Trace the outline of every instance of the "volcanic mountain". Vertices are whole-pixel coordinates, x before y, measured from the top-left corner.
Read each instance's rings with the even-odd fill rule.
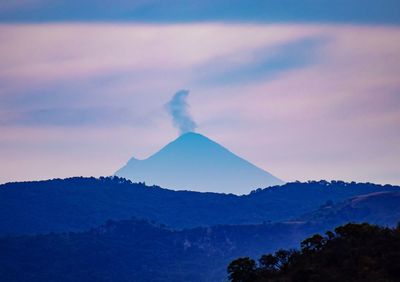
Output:
[[[142,160],[131,158],[128,163],[115,173],[118,176],[137,182],[146,182],[146,184],[152,184],[179,190],[192,190],[206,192],[213,192],[243,194],[247,193],[254,189],[283,184],[283,181],[234,154],[219,144],[200,134],[190,132],[182,135],[153,155],[146,159]]]

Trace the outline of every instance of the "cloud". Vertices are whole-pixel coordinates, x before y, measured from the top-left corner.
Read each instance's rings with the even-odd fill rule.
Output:
[[[166,105],[168,111],[172,117],[174,126],[178,128],[181,134],[195,131],[197,126],[196,124],[190,115],[188,111],[189,106],[186,100],[190,92],[186,90],[181,90],[177,92],[172,98]]]
[[[9,79],[23,79],[37,83],[52,81],[59,78],[80,79],[113,73],[117,74],[129,72],[159,72],[184,71],[213,61],[217,58],[226,57],[237,58],[246,63],[249,59],[241,56],[260,49],[301,39],[305,36],[312,36],[321,32],[321,28],[313,26],[302,26],[298,28],[282,25],[235,25],[213,24],[172,25],[94,24],[38,24],[36,25],[0,25],[0,38],[2,42],[0,49],[0,76],[2,80]],[[26,42],[30,43],[28,48]]]
[[[251,67],[257,58],[250,54],[321,33],[320,29],[312,26],[305,26],[294,29],[290,26],[230,25],[215,24],[189,25],[166,25],[64,24],[34,24],[32,25],[0,25],[0,38],[2,42],[0,46],[0,110],[33,112],[45,109],[109,107],[120,108],[131,107],[133,111],[143,114],[160,110],[154,108],[155,103],[147,103],[147,100],[166,100],[168,92],[174,91],[182,85],[194,85],[202,83],[202,76],[195,72],[199,67],[206,73],[214,74],[221,84],[230,84],[221,79],[226,71]],[[138,95],[143,103],[136,103]],[[264,79],[256,75],[255,79]]]
[[[67,107],[60,107],[58,108],[45,108],[30,110],[23,110],[19,112],[5,112],[1,118],[0,116],[0,126],[21,126],[44,127],[50,126],[67,127],[82,127],[89,126],[104,127],[124,125],[134,122],[144,125],[151,125],[151,118],[147,117],[147,120],[134,112],[130,111],[126,108],[100,107],[75,108]]]
[[[253,50],[248,56],[247,61],[243,61],[238,64],[237,62],[229,62],[230,56],[217,59],[212,63],[200,67],[195,70],[196,78],[202,85],[207,84],[216,85],[227,84],[231,85],[238,84],[246,84],[262,80],[264,81],[276,79],[276,77],[289,71],[298,70],[319,63],[320,57],[320,50],[329,40],[328,36],[319,35],[307,37],[287,42],[265,47],[258,50]]]

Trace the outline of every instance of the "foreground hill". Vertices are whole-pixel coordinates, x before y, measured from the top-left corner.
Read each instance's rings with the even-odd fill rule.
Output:
[[[294,233],[303,235],[304,231],[293,233],[294,226],[285,224],[253,226],[222,226],[176,231],[140,220],[132,220],[117,222],[110,222],[98,228],[86,232],[0,238],[0,281],[12,282],[17,281],[56,281],[60,282],[69,281],[165,281],[223,281],[226,276],[226,267],[233,258],[246,254],[254,256],[274,250],[273,246],[279,246],[284,247],[288,241],[295,245],[297,236],[292,237]]]
[[[153,155],[146,159],[140,160],[133,158],[123,167],[115,173],[118,176],[135,181],[145,182],[151,184],[155,184],[172,189],[179,190],[189,189],[195,191],[243,194],[247,194],[253,189],[259,187],[265,187],[283,184],[284,182],[271,174],[259,168],[206,137],[200,134],[190,132],[182,135]]]
[[[320,207],[328,201],[336,203],[354,196],[377,192],[400,191],[398,186],[352,183],[323,181],[303,183],[290,183],[280,186],[257,190],[248,195],[238,196],[231,194],[204,193],[184,191],[173,191],[154,186],[146,186],[140,183],[136,184],[121,178],[115,177],[97,179],[78,177],[63,180],[59,179],[44,181],[11,183],[0,185],[0,234],[28,234],[52,232],[80,231],[103,224],[108,219],[119,220],[128,219],[134,217],[152,220],[176,228],[185,228],[223,224],[257,224],[265,222],[274,222],[285,221],[299,217]]]
[[[400,201],[399,192],[392,193],[375,193],[357,197],[330,207],[333,212],[328,212],[321,216],[321,212],[325,207],[304,216],[303,221],[280,223],[268,223],[256,225],[224,225],[177,230],[143,220],[133,219],[122,221],[109,221],[103,225],[85,232],[11,237],[0,238],[0,281],[60,281],[198,281],[224,281],[226,277],[226,267],[233,259],[244,256],[259,257],[265,253],[273,252],[281,248],[297,248],[301,240],[313,234],[334,228],[345,220],[349,221],[362,222],[377,218],[373,215],[379,215],[380,221],[394,225],[400,218],[394,219],[393,215],[400,215]],[[367,205],[369,213],[357,213],[347,212],[350,205],[353,210],[364,210]],[[382,209],[382,201],[386,201],[383,197],[389,197],[390,208]]]

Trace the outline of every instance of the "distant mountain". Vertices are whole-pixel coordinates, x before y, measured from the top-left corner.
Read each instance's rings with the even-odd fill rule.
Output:
[[[193,190],[197,191],[226,193],[245,194],[256,188],[264,188],[270,186],[283,184],[283,181],[234,154],[220,145],[206,137],[200,134],[189,132],[181,136],[167,145],[155,154],[144,160],[140,160],[133,158],[123,167],[115,173],[118,176],[137,182],[145,182],[152,185],[153,184],[177,190]]]
[[[100,178],[101,179],[77,177],[62,180],[58,179],[44,181],[11,183],[0,185],[0,235],[11,234],[28,234],[52,232],[81,231],[101,225],[108,219],[119,220],[129,219],[133,216],[138,218],[153,220],[177,229],[224,224],[259,224],[265,222],[274,222],[287,221],[313,211],[331,201],[335,204],[355,196],[371,193],[390,191],[400,191],[400,187],[388,185],[383,186],[369,183],[347,183],[339,181],[315,181],[304,183],[296,182],[254,191],[248,195],[242,196],[212,193],[205,193],[167,190],[156,186],[147,186],[116,177]]]

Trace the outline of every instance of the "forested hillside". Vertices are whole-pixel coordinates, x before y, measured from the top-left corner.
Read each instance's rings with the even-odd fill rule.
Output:
[[[162,223],[174,228],[187,228],[225,224],[259,224],[265,222],[279,222],[295,219],[306,213],[311,212],[328,203],[335,204],[354,196],[376,192],[391,191],[400,191],[399,187],[387,185],[383,186],[369,183],[347,183],[339,181],[328,182],[324,181],[301,183],[297,182],[254,191],[248,195],[238,196],[231,194],[204,193],[184,191],[174,191],[154,186],[147,186],[143,183],[135,183],[118,177],[96,178],[77,177],[66,179],[57,179],[45,181],[11,183],[0,185],[0,234],[31,234],[53,232],[76,231],[83,231],[100,225],[109,219],[122,220],[134,217],[152,220]]]
[[[0,238],[0,281],[78,281],[222,281],[226,280],[226,266],[234,259],[240,257],[259,257],[264,254],[281,249],[297,248],[303,239],[316,233],[323,232],[349,221],[363,222],[376,220],[375,215],[379,215],[381,221],[393,225],[400,220],[400,201],[399,192],[388,192],[359,196],[335,205],[326,204],[315,211],[303,216],[301,220],[278,223],[267,223],[255,225],[221,225],[178,230],[157,223],[139,219],[133,219],[121,221],[109,221],[101,226],[84,232],[52,233],[45,235],[16,236]],[[391,205],[386,209],[382,209],[382,201],[389,196]]]

